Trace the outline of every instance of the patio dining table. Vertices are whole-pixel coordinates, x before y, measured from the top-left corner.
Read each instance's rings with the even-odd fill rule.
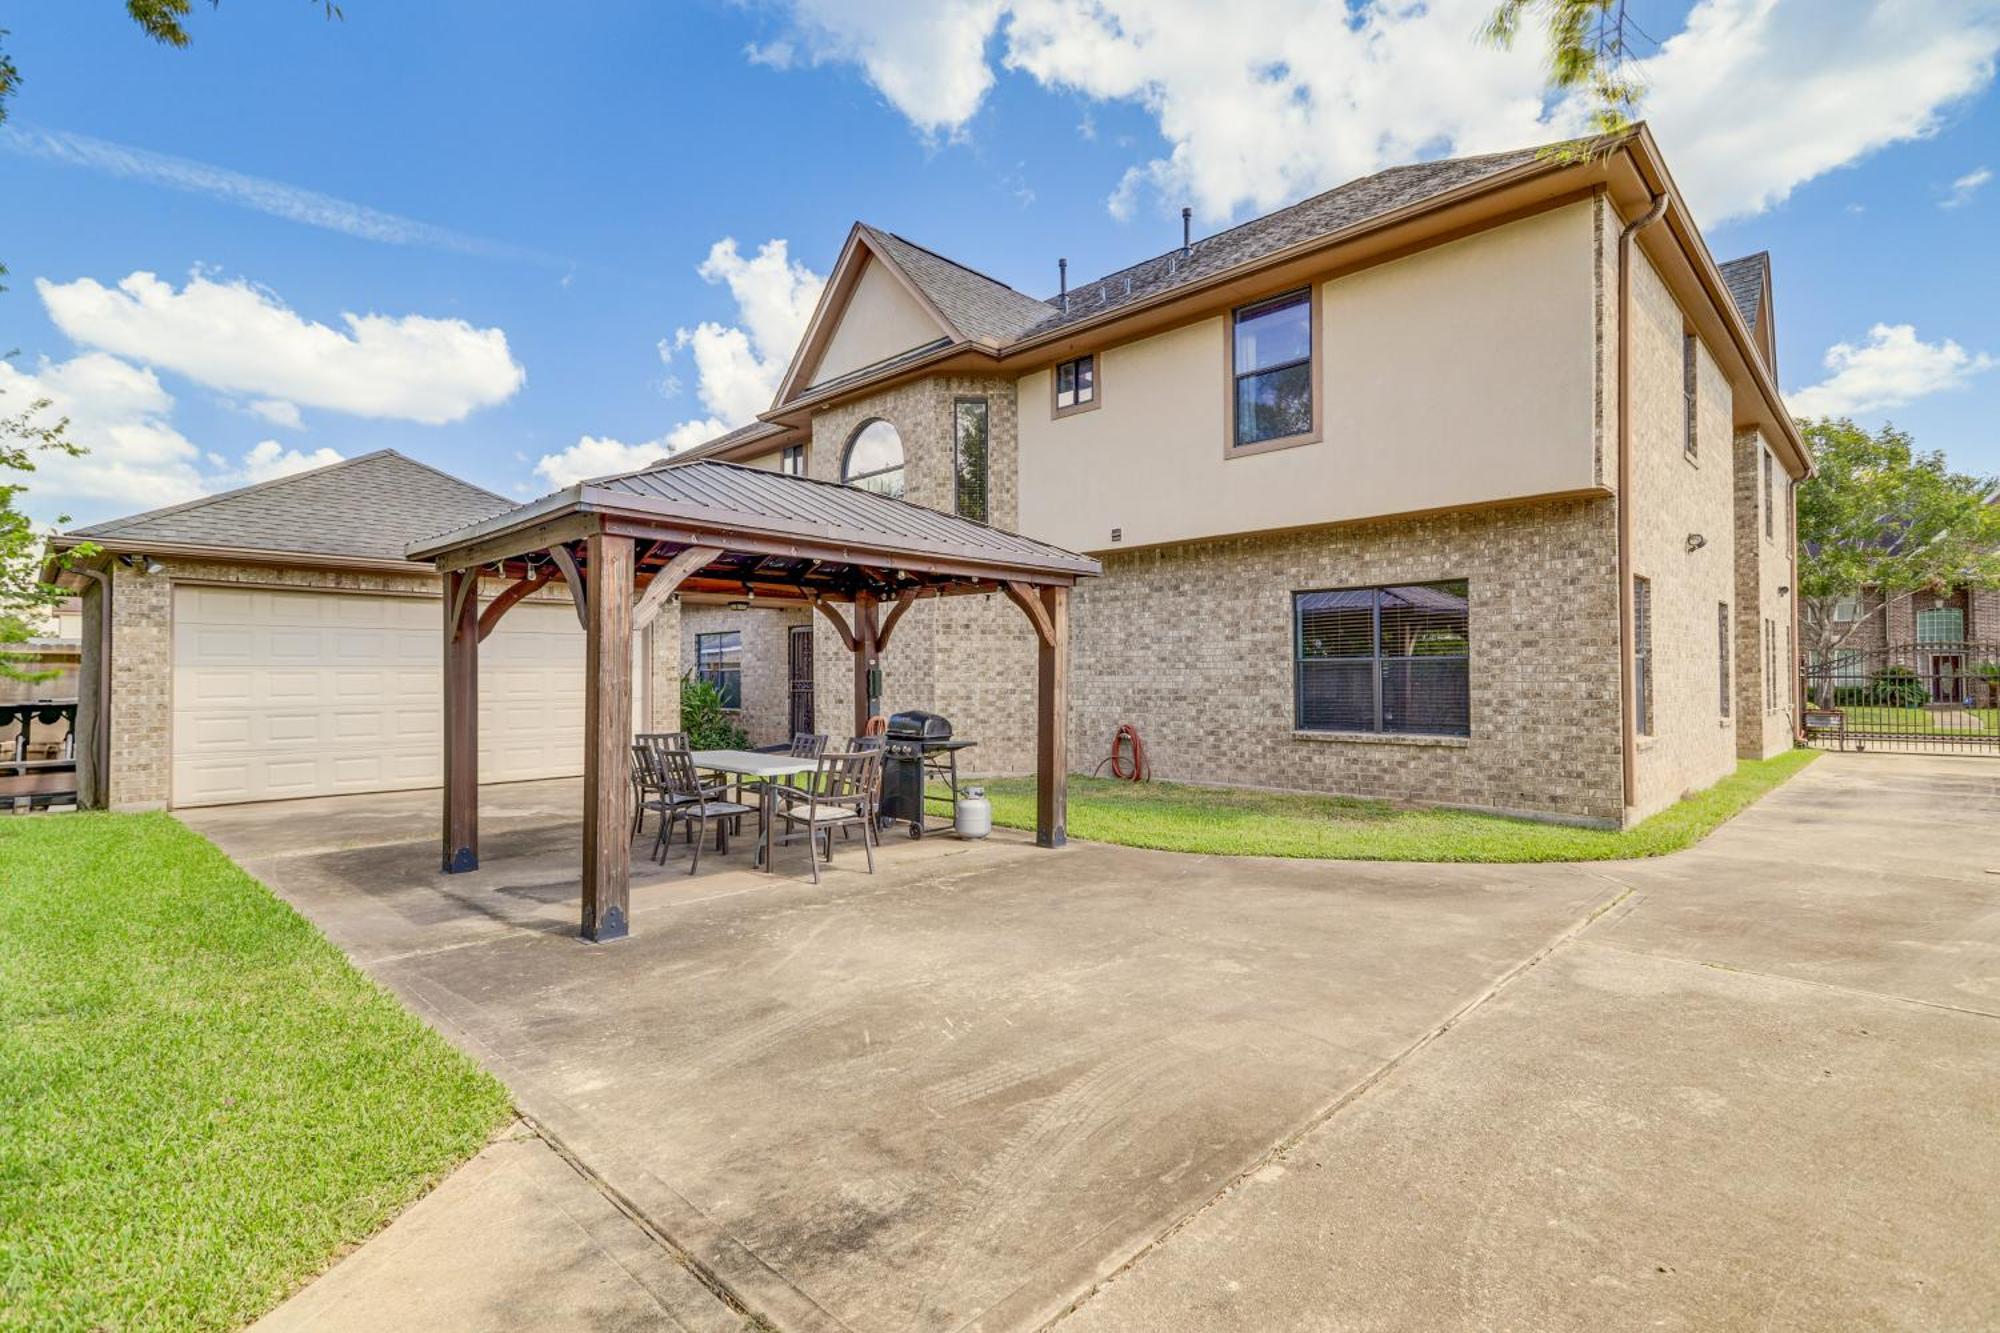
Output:
[[[755,780],[758,785],[761,807],[759,838],[755,864],[766,872],[772,871],[771,841],[776,815],[775,784],[783,778],[815,772],[817,760],[783,754],[730,749],[692,750],[691,761],[696,769]]]

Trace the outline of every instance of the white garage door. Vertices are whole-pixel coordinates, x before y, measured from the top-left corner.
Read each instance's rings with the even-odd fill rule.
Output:
[[[421,598],[178,586],[174,595],[173,803],[186,806],[439,786],[442,782],[441,613],[438,601]],[[528,604],[514,607],[480,648],[480,777],[485,782],[580,774],[583,733],[584,637],[571,606]]]

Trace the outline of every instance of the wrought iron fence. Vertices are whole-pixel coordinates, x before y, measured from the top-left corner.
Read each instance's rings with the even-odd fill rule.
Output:
[[[1805,702],[1804,731],[1809,742],[1826,748],[1931,753],[2000,753],[2000,644],[1939,640],[1885,647],[1841,648],[1809,652],[1802,665]]]

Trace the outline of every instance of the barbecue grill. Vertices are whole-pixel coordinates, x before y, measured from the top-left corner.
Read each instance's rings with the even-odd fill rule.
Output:
[[[955,824],[960,789],[955,755],[977,742],[953,737],[951,721],[940,715],[915,709],[891,715],[884,735],[882,781],[879,816],[882,827],[906,821],[911,839]],[[928,820],[925,793],[927,779],[939,778],[949,791],[951,819],[935,825]]]

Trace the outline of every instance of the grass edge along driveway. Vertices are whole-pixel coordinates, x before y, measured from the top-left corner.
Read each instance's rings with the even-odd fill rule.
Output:
[[[1070,779],[1067,830],[1074,838],[1175,852],[1359,860],[1514,862],[1609,860],[1661,855],[1688,847],[1802,769],[1817,753],[1797,748],[1767,760],[1740,760],[1733,775],[1625,831],[1586,829],[1506,817],[1440,809],[1414,809],[1372,800],[1074,776]],[[1034,828],[1034,779],[997,779],[985,783],[997,825],[1023,829]]]
[[[263,1313],[476,1152],[510,1115],[505,1089],[358,971],[310,924],[201,837],[166,815],[77,814],[0,820],[0,1206],[0,1329],[230,1329]]]

